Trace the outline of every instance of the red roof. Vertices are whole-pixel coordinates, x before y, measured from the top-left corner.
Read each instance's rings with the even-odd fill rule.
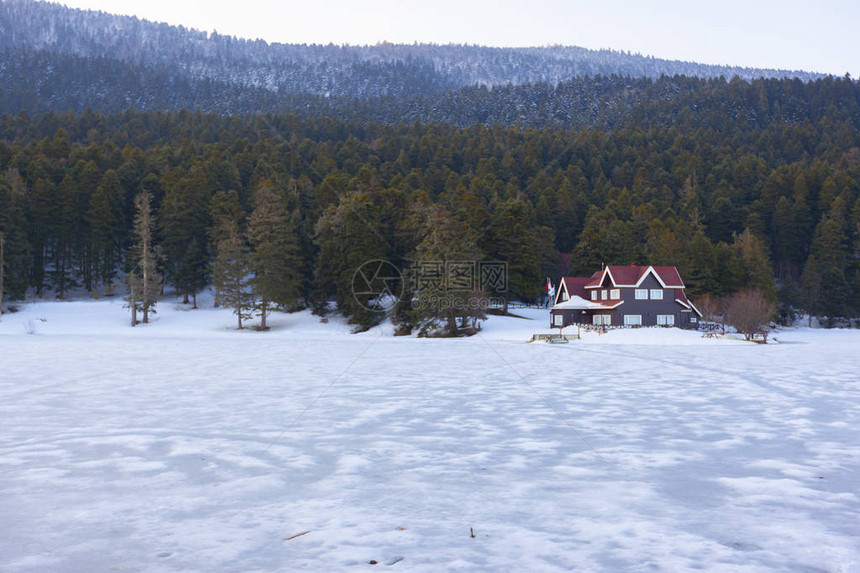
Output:
[[[563,277],[562,280],[569,296],[579,296],[583,298],[587,298],[587,293],[584,287],[591,279],[586,277]]]
[[[608,266],[601,272],[595,273],[584,288],[599,288],[603,283],[608,273],[613,286],[618,287],[628,287],[637,286],[647,273],[652,272],[666,288],[685,288],[676,268],[667,266],[646,266],[629,265],[625,266]]]
[[[675,266],[654,266],[653,269],[668,288],[686,288]]]

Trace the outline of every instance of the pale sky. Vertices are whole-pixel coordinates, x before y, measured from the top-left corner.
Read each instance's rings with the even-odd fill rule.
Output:
[[[557,44],[630,51],[661,58],[765,68],[796,69],[860,77],[860,0],[725,0],[704,2],[699,0],[661,0],[649,3],[630,0],[334,0],[244,0],[240,2],[221,0],[60,0],[70,7],[94,9],[247,38],[287,43],[356,44],[432,42],[477,44],[493,46],[539,46]]]

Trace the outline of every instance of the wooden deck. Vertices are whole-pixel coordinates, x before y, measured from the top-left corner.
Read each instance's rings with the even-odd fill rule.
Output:
[[[550,343],[567,343],[572,340],[577,340],[580,338],[578,334],[569,334],[547,333],[542,334],[534,334],[529,342],[535,342],[542,341]]]

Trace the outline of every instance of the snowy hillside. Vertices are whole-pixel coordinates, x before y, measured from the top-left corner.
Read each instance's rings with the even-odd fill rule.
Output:
[[[272,332],[234,331],[228,310],[190,310],[162,301],[157,322],[132,329],[119,301],[28,304],[0,319],[0,530],[0,571],[344,571],[370,565],[404,571],[683,571],[859,571],[857,525],[860,521],[860,378],[857,367],[858,331],[789,330],[778,334],[779,344],[765,346],[703,339],[694,333],[652,330],[606,335],[564,345],[525,344],[522,337],[545,328],[545,314],[535,310],[535,320],[492,317],[482,335],[457,341],[395,338],[383,327],[355,336],[336,318],[325,324],[309,314],[277,315]]]
[[[800,71],[757,69],[734,66],[719,66],[667,60],[623,52],[559,46],[523,48],[496,48],[479,46],[421,44],[358,46],[279,44],[233,37],[101,12],[70,9],[58,4],[28,0],[5,0],[0,3],[0,48],[49,52],[93,58],[108,58],[163,71],[177,69],[182,76],[274,90],[284,94],[340,95],[356,99],[393,94],[398,96],[439,93],[466,86],[546,83],[553,85],[575,77],[605,75],[658,78],[662,75],[682,75],[713,78],[738,76],[747,80],[763,77],[814,79],[823,75]]]

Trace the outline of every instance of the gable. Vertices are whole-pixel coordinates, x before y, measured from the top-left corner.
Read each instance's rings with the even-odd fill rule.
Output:
[[[607,267],[607,273],[610,277],[614,286],[631,286],[637,284],[643,275],[647,271],[649,267],[644,267],[630,265],[626,266],[611,266]]]
[[[595,289],[622,288],[675,289],[684,289],[685,287],[676,268],[672,266],[642,266],[634,265],[618,266],[610,265],[594,273],[590,278],[574,277],[563,278],[562,283],[566,285],[568,296],[576,295],[585,298],[591,298],[586,293]]]
[[[664,289],[663,285],[659,281],[656,275],[650,273],[646,273],[635,285],[635,288],[648,289]]]
[[[559,284],[554,303],[556,305],[566,301],[574,297],[589,298],[584,286],[592,279],[589,277],[562,277]]]

